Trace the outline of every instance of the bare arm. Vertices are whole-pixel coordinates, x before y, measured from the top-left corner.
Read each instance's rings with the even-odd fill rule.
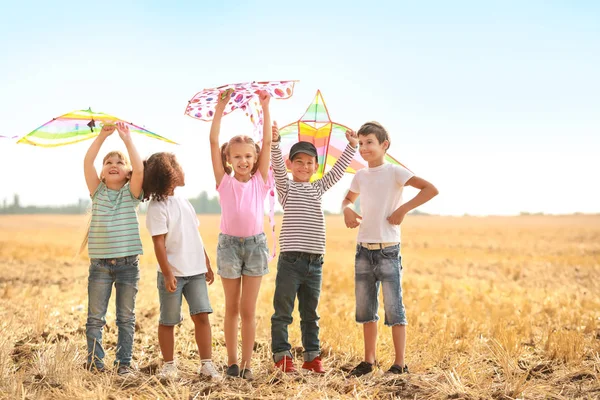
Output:
[[[122,122],[117,122],[116,127],[121,138],[126,146],[132,167],[132,172],[130,180],[130,191],[133,197],[137,199],[141,196],[143,182],[144,170],[143,162],[134,144],[129,130],[129,126]]]
[[[395,225],[400,225],[407,213],[430,200],[438,194],[440,193],[434,185],[424,179],[414,176],[406,182],[405,186],[410,186],[421,190],[414,198],[400,206],[388,219],[389,223]]]
[[[177,287],[177,280],[174,276],[172,272],[170,264],[168,260],[166,252],[165,239],[166,234],[152,236],[155,254],[165,281],[165,286],[169,292],[174,292]]]
[[[231,97],[232,91],[229,89],[223,93],[219,93],[219,97],[211,125],[210,136],[211,159],[212,159],[213,170],[217,187],[219,186],[225,173],[223,165],[219,143],[219,138],[221,122],[225,108]]]
[[[353,206],[356,201],[358,194],[349,190],[346,196],[342,203],[342,209],[346,226],[349,228],[355,228],[359,226],[362,219],[362,217],[354,210]]]
[[[206,280],[209,285],[211,285],[214,281],[214,275],[213,271],[211,267],[211,263],[205,248],[204,247],[205,262],[207,267]]]
[[[271,153],[272,134],[271,119],[269,106],[270,96],[266,91],[262,91],[259,94],[259,98],[263,111],[263,136],[262,147],[260,153],[258,170],[262,176],[264,182],[267,182],[268,177]]]
[[[86,182],[90,195],[94,193],[100,183],[100,179],[94,166],[94,162],[105,139],[113,133],[115,129],[114,125],[107,124],[102,127],[101,132],[94,140],[90,146],[84,158],[84,174]]]

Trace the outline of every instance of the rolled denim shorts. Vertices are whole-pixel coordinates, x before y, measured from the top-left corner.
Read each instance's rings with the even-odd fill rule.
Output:
[[[258,235],[243,238],[228,235],[220,233],[218,238],[217,259],[218,274],[223,278],[231,279],[235,279],[239,278],[243,275],[248,276],[264,276],[269,272],[268,265],[269,251],[267,246],[266,235],[262,233]]]
[[[182,277],[176,277],[177,281],[177,287],[175,292],[169,292],[166,288],[164,281],[164,275],[159,271],[157,274],[157,285],[159,294],[160,310],[159,325],[172,326],[177,325],[182,322],[183,316],[181,311],[182,303],[182,298],[185,297],[189,307],[190,315],[194,315],[202,313],[213,313],[208,295],[208,289],[206,281],[206,274],[200,274],[192,276]]]
[[[385,326],[407,325],[406,313],[403,301],[401,281],[402,277],[402,269],[400,251],[400,244],[372,251],[357,244],[355,260],[355,285],[356,307],[356,322],[361,323],[375,322],[379,320],[378,311],[379,304],[378,299],[380,284],[383,291],[384,300]]]

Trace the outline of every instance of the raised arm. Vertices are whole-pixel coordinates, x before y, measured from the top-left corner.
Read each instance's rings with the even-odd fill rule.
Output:
[[[278,192],[282,206],[285,202],[289,183],[287,171],[283,158],[281,150],[279,146],[280,140],[279,132],[276,120],[272,126],[272,135],[271,158],[275,179],[276,188]]]
[[[259,98],[263,112],[263,140],[258,162],[258,170],[262,176],[264,182],[267,182],[268,177],[271,153],[272,133],[270,110],[269,109],[270,95],[265,91],[261,91],[259,94]]]
[[[324,174],[324,176],[318,181],[322,186],[322,190],[326,191],[329,189],[342,178],[346,169],[351,162],[354,156],[358,142],[357,134],[351,130],[347,130],[345,134],[349,143],[340,157],[335,163],[331,170]]]
[[[132,171],[130,181],[130,192],[135,199],[139,198],[142,192],[144,169],[143,162],[134,144],[130,133],[129,126],[122,122],[117,122],[116,128],[127,149],[132,167]]]
[[[100,179],[94,166],[94,162],[105,139],[113,133],[116,128],[114,124],[104,124],[100,133],[94,140],[90,146],[84,158],[84,173],[86,182],[90,195],[94,193],[100,183]]]
[[[218,101],[212,121],[210,133],[210,140],[211,156],[214,174],[217,187],[219,186],[225,173],[221,153],[221,149],[219,145],[219,138],[221,122],[225,108],[231,97],[232,90],[228,88],[225,92],[219,93]]]
[[[412,199],[402,205],[390,215],[387,219],[390,224],[396,225],[400,225],[407,213],[430,200],[438,194],[440,193],[435,186],[426,180],[416,176],[412,176],[406,183],[405,186],[409,186],[420,189],[419,193]]]

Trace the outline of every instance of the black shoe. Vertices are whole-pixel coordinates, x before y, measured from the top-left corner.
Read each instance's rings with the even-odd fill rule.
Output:
[[[118,376],[125,377],[135,376],[135,371],[131,366],[127,365],[120,365],[117,370],[117,371]]]
[[[242,378],[250,381],[254,380],[254,377],[252,371],[248,368],[245,368],[241,371],[240,376]]]
[[[98,366],[95,364],[88,364],[87,362],[83,364],[83,368],[91,372],[96,372],[103,373],[107,371],[103,365],[99,366]]]
[[[409,372],[408,366],[406,364],[403,368],[396,364],[395,364],[390,367],[390,368],[387,372],[387,373],[394,374],[401,374],[405,373],[408,374]]]
[[[350,371],[350,376],[358,377],[371,373],[373,370],[373,364],[369,363],[365,361],[362,361],[362,362]]]
[[[239,377],[240,375],[240,370],[238,365],[236,364],[232,364],[232,365],[228,367],[226,371],[226,375],[230,377]]]

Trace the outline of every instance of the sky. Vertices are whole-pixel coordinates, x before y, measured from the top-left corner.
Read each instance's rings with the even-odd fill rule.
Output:
[[[418,210],[445,215],[510,215],[525,212],[553,213],[600,212],[600,185],[596,184],[600,165],[600,3],[593,1],[399,1],[361,2],[305,0],[301,2],[263,1],[228,2],[139,1],[86,3],[66,1],[45,2],[27,1],[4,3],[0,37],[0,135],[21,137],[56,116],[87,107],[128,120],[178,142],[177,146],[140,136],[134,140],[143,158],[157,151],[175,152],[186,173],[186,186],[179,192],[191,198],[204,191],[216,196],[210,161],[208,136],[210,124],[183,115],[188,101],[201,89],[235,82],[298,79],[292,99],[271,102],[272,117],[282,125],[298,120],[320,88],[333,121],[358,129],[362,123],[376,119],[392,134],[390,154],[438,188],[441,194]],[[23,205],[72,203],[87,196],[82,159],[92,141],[56,148],[39,148],[0,138],[0,199],[10,202],[17,192]],[[239,111],[223,118],[222,138],[252,133],[252,126]],[[337,212],[353,176],[347,175],[324,198],[324,208]],[[100,156],[112,149],[125,149],[115,134],[104,143]],[[417,193],[410,189],[405,192],[405,201]]]

